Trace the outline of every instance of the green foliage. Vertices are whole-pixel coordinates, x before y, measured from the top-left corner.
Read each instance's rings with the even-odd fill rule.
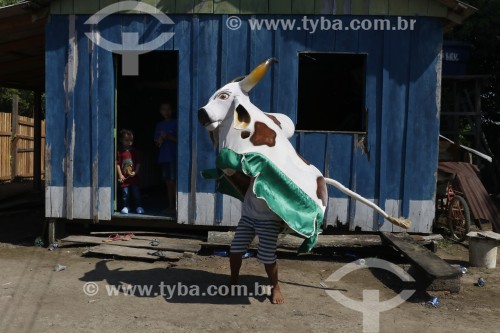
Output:
[[[33,117],[34,99],[34,94],[32,91],[7,88],[0,88],[0,112],[12,112],[12,100],[14,95],[19,95],[19,102],[18,109],[19,115],[24,116]],[[45,107],[45,99],[43,94],[42,96],[42,116],[43,118]]]
[[[20,0],[0,0],[0,7],[2,7],[14,4],[18,2],[20,2]]]
[[[482,127],[491,149],[496,158],[500,158],[500,49],[500,1],[496,0],[469,0],[468,3],[478,9],[478,11],[458,26],[444,36],[447,39],[465,41],[471,43],[473,47],[470,60],[468,64],[468,74],[482,74],[491,75],[491,78],[486,86],[482,88],[482,98],[481,102],[482,112]]]

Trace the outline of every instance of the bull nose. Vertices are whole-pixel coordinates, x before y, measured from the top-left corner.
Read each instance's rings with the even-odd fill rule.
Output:
[[[205,126],[212,122],[211,121],[206,110],[204,108],[200,108],[198,111],[198,120],[201,125]]]

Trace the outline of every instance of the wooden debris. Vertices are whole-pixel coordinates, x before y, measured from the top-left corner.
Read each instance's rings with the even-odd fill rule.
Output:
[[[144,259],[153,261],[161,259],[175,260],[179,260],[183,255],[183,253],[178,252],[155,250],[140,248],[135,248],[124,246],[116,246],[108,244],[103,244],[88,249],[85,253],[99,254],[110,255],[119,257]]]
[[[201,248],[200,241],[184,239],[179,239],[160,237],[138,237],[134,236],[132,239],[127,241],[119,240],[108,242],[105,244],[112,246],[135,248],[151,249],[156,250],[164,250],[182,252],[192,252],[197,253]],[[69,242],[91,244],[103,244],[107,238],[101,237],[78,235],[72,235],[60,240],[63,242]],[[159,245],[155,246],[150,244],[153,239],[159,240]]]

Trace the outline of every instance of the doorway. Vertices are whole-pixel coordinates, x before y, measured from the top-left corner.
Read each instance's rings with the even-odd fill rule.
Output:
[[[160,113],[162,102],[171,104],[173,112],[172,119],[177,120],[178,82],[178,51],[153,51],[139,56],[139,76],[124,76],[121,71],[123,58],[119,55],[115,55],[116,91],[115,157],[120,144],[120,131],[124,129],[132,131],[133,135],[133,146],[140,154],[140,170],[138,174],[141,203],[144,213],[138,215],[136,210],[137,206],[133,200],[133,196],[129,194],[129,214],[120,213],[123,207],[121,185],[118,181],[117,171],[115,167],[114,214],[123,217],[155,217],[176,218],[176,209],[167,212],[168,200],[168,191],[162,177],[162,169],[158,162],[160,150],[155,143],[155,129],[157,124],[164,120]],[[177,182],[177,173],[175,173],[175,182]],[[177,155],[175,151],[175,160]]]

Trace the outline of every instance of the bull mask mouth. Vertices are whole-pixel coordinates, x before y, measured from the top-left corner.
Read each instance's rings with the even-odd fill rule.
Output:
[[[240,129],[244,129],[248,127],[251,121],[251,119],[250,115],[243,105],[240,104],[239,103],[235,109],[234,118],[234,123],[236,128]]]

